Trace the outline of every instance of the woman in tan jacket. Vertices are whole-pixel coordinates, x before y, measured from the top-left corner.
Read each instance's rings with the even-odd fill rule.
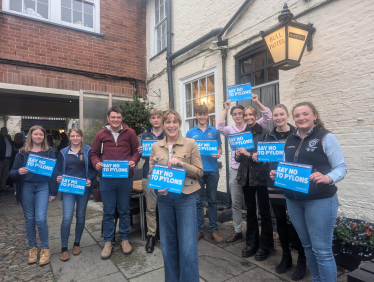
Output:
[[[165,136],[163,140],[159,141],[153,145],[150,158],[150,167],[148,178],[149,179],[154,165],[157,164],[186,168],[186,176],[181,194],[173,193],[168,193],[168,188],[161,190],[157,190],[160,228],[161,246],[164,259],[165,279],[166,282],[199,282],[198,255],[197,226],[196,191],[201,188],[197,179],[201,178],[203,174],[203,167],[199,151],[195,140],[183,137],[180,132],[181,122],[181,116],[174,110],[168,110],[163,117],[163,121]]]

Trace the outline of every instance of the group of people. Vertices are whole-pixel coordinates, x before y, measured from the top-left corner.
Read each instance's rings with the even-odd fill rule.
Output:
[[[296,127],[287,122],[291,114],[283,104],[276,105],[272,111],[259,102],[257,95],[253,95],[252,103],[259,108],[263,117],[258,119],[257,107],[231,106],[230,100],[225,102],[223,113],[215,127],[208,124],[208,108],[202,104],[195,109],[197,125],[189,130],[184,138],[181,131],[182,120],[178,112],[172,109],[165,112],[156,108],[151,110],[149,120],[152,126],[141,135],[141,140],[155,140],[149,157],[144,157],[142,188],[146,197],[147,241],[145,247],[146,253],[153,253],[158,225],[165,269],[165,281],[199,281],[198,240],[204,237],[204,196],[208,199],[209,235],[218,243],[232,243],[242,238],[242,208],[243,195],[247,210],[247,220],[246,245],[242,252],[243,257],[255,256],[255,260],[265,260],[273,249],[273,229],[270,205],[277,219],[277,229],[283,252],[281,261],[276,268],[276,273],[284,273],[293,265],[287,234],[287,211],[299,237],[297,247],[299,256],[296,269],[292,276],[293,280],[301,280],[305,274],[307,260],[314,281],[336,281],[337,274],[332,248],[332,236],[339,203],[335,184],[345,177],[346,167],[340,145],[334,135],[326,130],[315,107],[307,102],[297,104],[291,111]],[[17,180],[17,201],[21,201],[25,216],[26,230],[29,243],[29,263],[38,262],[35,224],[38,228],[41,245],[39,264],[44,265],[50,261],[48,246],[48,228],[46,218],[48,203],[57,197],[57,186],[64,174],[87,179],[87,185],[84,195],[62,193],[63,215],[61,227],[61,261],[69,260],[68,239],[76,202],[76,228],[73,255],[79,255],[82,251],[79,244],[84,227],[85,213],[89,196],[93,188],[93,183],[101,173],[104,160],[128,160],[129,173],[128,178],[98,178],[103,205],[103,234],[105,243],[100,257],[104,260],[111,257],[115,226],[114,217],[117,208],[119,216],[119,231],[122,252],[126,255],[131,254],[132,248],[128,240],[130,221],[129,205],[133,181],[133,171],[142,156],[143,149],[134,131],[124,123],[121,108],[111,107],[107,116],[108,123],[97,134],[91,148],[83,143],[83,132],[78,129],[70,129],[69,134],[70,145],[60,152],[52,177],[37,175],[25,168],[27,157],[31,153],[54,159],[53,151],[48,146],[45,129],[35,125],[29,132],[26,142],[17,155],[10,175]],[[222,156],[221,135],[252,131],[254,149],[247,150],[242,148],[231,151],[229,186],[232,203],[234,233],[224,240],[217,230],[217,189],[219,180],[218,159]],[[285,140],[284,161],[314,166],[310,179],[309,194],[302,193],[277,187],[274,183],[276,163],[259,162],[256,148],[259,141]],[[168,187],[158,190],[149,188],[148,183],[155,164],[184,168],[186,175],[181,194],[169,192]],[[218,141],[218,153],[209,156],[201,155],[196,140]],[[225,122],[229,109],[235,125],[226,127]],[[263,126],[272,120],[275,126],[270,132]],[[257,203],[261,217],[261,235],[259,231],[257,214]],[[159,214],[158,224],[156,213],[157,209]]]

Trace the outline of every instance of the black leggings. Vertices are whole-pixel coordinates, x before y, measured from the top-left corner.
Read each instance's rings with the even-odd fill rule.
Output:
[[[289,248],[289,241],[287,229],[287,224],[286,205],[276,204],[273,203],[272,206],[276,219],[277,223],[277,229],[282,249],[284,253],[288,253],[290,251]],[[300,259],[301,258],[305,258],[305,252],[298,235],[292,224],[291,225],[292,231],[294,235],[296,240],[295,239],[296,246],[294,246],[298,251]]]

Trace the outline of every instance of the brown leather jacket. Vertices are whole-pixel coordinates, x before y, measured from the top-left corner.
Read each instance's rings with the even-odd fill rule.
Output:
[[[178,140],[177,138],[176,144],[173,145],[173,157],[177,158],[185,164],[183,166],[186,170],[186,176],[184,184],[182,191],[183,194],[190,194],[200,189],[200,185],[197,180],[203,176],[203,169],[202,162],[199,150],[197,145],[194,139],[186,138],[179,133]],[[160,164],[167,165],[169,160],[169,150],[167,142],[165,138],[153,144],[149,163],[150,167],[149,168],[148,179],[149,181],[154,164]]]

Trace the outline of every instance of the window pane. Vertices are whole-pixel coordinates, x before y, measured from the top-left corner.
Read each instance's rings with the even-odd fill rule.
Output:
[[[189,118],[189,117],[193,117],[193,102],[191,101],[187,101],[186,104],[186,117]]]
[[[61,0],[61,5],[62,7],[66,7],[71,8],[71,0]]]
[[[216,127],[216,120],[215,115],[211,115],[213,116],[209,116],[209,125],[214,126],[212,127]]]
[[[84,26],[86,27],[93,28],[93,15],[88,14],[84,14]]]
[[[241,83],[251,83],[251,74],[247,74],[249,75],[245,75],[241,77]]]
[[[157,41],[157,48],[156,52],[159,53],[161,50],[161,39],[160,39],[158,40]]]
[[[274,64],[274,62],[271,56],[269,51],[268,50],[267,55],[268,64]]]
[[[185,91],[186,97],[186,101],[189,100],[193,99],[192,98],[191,91],[191,83],[189,83],[185,85]]]
[[[35,11],[35,1],[29,0],[24,0],[24,5],[26,9],[33,9],[31,10]],[[31,11],[24,11],[24,13],[31,14]]]
[[[208,94],[216,93],[215,92],[214,79],[214,75],[212,75],[207,78],[208,82]]]
[[[215,113],[215,95],[209,95],[208,98],[208,105],[209,113]]]
[[[251,71],[251,59],[249,59],[247,60],[242,62],[242,73],[245,73]]]
[[[93,15],[93,5],[88,3],[84,3],[84,13],[87,13]]]
[[[160,5],[160,9],[159,7],[160,13],[160,20],[161,20],[165,17],[164,8],[164,4]]]
[[[206,78],[203,78],[199,80],[200,84],[200,97],[205,97],[206,95]]]
[[[39,14],[46,19],[48,19],[48,5],[40,3],[38,3],[37,6],[37,13]]]
[[[82,13],[77,11],[73,11],[73,23],[76,24],[82,24]]]
[[[253,58],[254,68],[255,69],[256,69],[260,68],[264,66],[265,54],[266,53],[261,53],[263,54],[258,55]]]
[[[164,21],[161,25],[161,37],[162,37],[166,35],[166,21]]]
[[[189,129],[190,129],[196,126],[196,119],[194,118],[195,119],[188,120]]]
[[[264,70],[260,70],[262,71],[255,72],[254,75],[254,86],[255,86],[265,83]]]
[[[198,87],[198,81],[194,81],[192,84],[193,96],[194,99],[199,98]]]
[[[268,74],[267,72],[268,76],[268,81],[266,82],[270,82],[278,79],[278,70],[276,68],[272,67],[270,68],[267,69]]]
[[[200,99],[196,99],[194,100],[193,101],[193,108],[195,112],[196,107],[200,105],[199,100]]]
[[[36,0],[41,3],[48,4],[48,0]]]
[[[159,6],[159,0],[155,0],[155,8],[157,9]]]
[[[62,7],[61,13],[61,17],[62,21],[68,22],[72,22],[71,17],[71,10],[66,8]]]
[[[157,25],[159,22],[160,21],[159,16],[159,9],[156,9],[155,14],[155,24]]]
[[[22,0],[14,0],[10,1],[10,10],[20,12],[22,12]]]
[[[162,40],[162,49],[161,50],[165,49],[167,45],[167,38],[165,35]]]
[[[73,2],[73,9],[78,11],[82,11],[82,2],[83,1],[75,0]]]

